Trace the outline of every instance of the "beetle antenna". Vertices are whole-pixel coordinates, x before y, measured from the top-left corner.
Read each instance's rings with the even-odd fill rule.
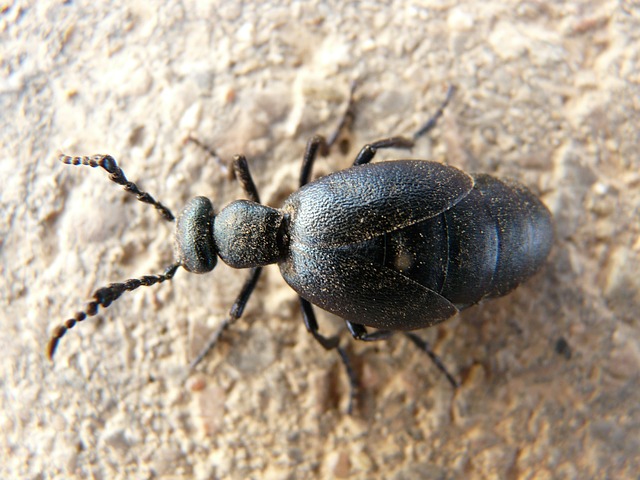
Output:
[[[46,347],[46,355],[52,361],[60,339],[65,335],[68,330],[74,327],[77,323],[97,314],[99,307],[107,308],[110,304],[121,296],[126,291],[132,291],[141,286],[151,286],[157,283],[161,283],[167,280],[171,280],[180,265],[178,262],[167,267],[163,274],[155,275],[149,275],[138,278],[129,279],[122,283],[113,283],[105,287],[100,288],[93,293],[93,300],[88,303],[85,310],[77,312],[73,318],[69,319],[55,328]]]
[[[156,200],[147,192],[140,190],[138,186],[133,182],[128,181],[123,171],[112,156],[108,155],[78,156],[69,156],[61,153],[58,158],[62,163],[70,165],[83,165],[93,167],[91,168],[101,167],[110,174],[109,178],[114,182],[123,186],[126,192],[136,196],[137,200],[154,206],[165,220],[170,221],[174,221],[174,216],[168,208]]]

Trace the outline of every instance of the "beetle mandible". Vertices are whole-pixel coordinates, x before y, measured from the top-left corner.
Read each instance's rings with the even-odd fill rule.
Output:
[[[52,358],[61,337],[74,325],[108,306],[124,292],[170,280],[179,267],[200,274],[212,271],[219,258],[233,268],[250,268],[248,277],[224,322],[192,365],[197,364],[214,345],[222,331],[240,317],[265,265],[277,263],[286,282],[298,293],[305,327],[326,350],[337,349],[350,377],[352,398],[357,383],[338,336],[321,335],[312,304],[343,318],[353,338],[366,341],[382,340],[397,332],[405,332],[409,339],[428,353],[455,388],[457,383],[431,351],[426,342],[410,331],[430,327],[487,298],[503,296],[532,275],[544,262],[554,241],[551,214],[538,198],[521,184],[484,174],[469,174],[450,166],[426,160],[396,160],[371,163],[378,149],[413,147],[416,140],[434,127],[453,94],[453,86],[437,112],[411,138],[391,137],[365,145],[359,152],[352,167],[309,182],[316,156],[326,156],[346,125],[353,121],[353,86],[341,123],[329,139],[316,135],[308,141],[302,165],[299,189],[289,196],[280,209],[262,205],[245,157],[239,154],[233,161],[234,172],[249,200],[235,200],[216,214],[210,200],[201,196],[191,199],[176,221],[175,262],[162,273],[114,283],[95,291],[85,310],[55,328],[47,347],[47,357]],[[110,174],[110,179],[145,203],[153,205],[167,221],[175,219],[169,209],[128,180],[112,156],[74,157],[59,155],[63,164],[100,166]]]

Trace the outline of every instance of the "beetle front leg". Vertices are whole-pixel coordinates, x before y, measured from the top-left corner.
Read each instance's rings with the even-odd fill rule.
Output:
[[[233,166],[236,177],[240,183],[248,198],[250,200],[256,203],[260,203],[259,195],[256,187],[251,175],[246,157],[243,155],[236,155],[233,160]]]
[[[227,328],[241,317],[248,301],[255,288],[261,272],[261,267],[256,267],[251,269],[249,274],[241,290],[229,311],[228,317],[224,319],[220,327],[211,335],[204,348],[203,347],[194,360],[190,363],[189,372],[192,372],[214,347],[217,343],[220,337]],[[233,167],[235,175],[249,200],[260,204],[260,200],[258,192],[249,169],[248,163],[244,155],[236,155],[233,160]],[[189,136],[189,140],[202,148],[215,158],[218,158],[216,153],[198,140]]]
[[[352,413],[354,401],[356,397],[359,387],[357,379],[349,358],[345,350],[339,346],[339,336],[327,337],[319,333],[319,327],[311,303],[301,297],[299,297],[303,318],[306,328],[321,345],[327,350],[331,350],[335,349],[339,354],[349,380],[350,388],[350,395],[347,410],[348,415]]]
[[[331,147],[339,139],[343,132],[351,129],[355,116],[355,110],[354,93],[358,83],[355,80],[351,82],[348,102],[347,107],[338,125],[333,133],[328,140],[328,146]]]
[[[227,328],[241,317],[248,301],[255,288],[262,269],[261,267],[251,268],[250,273],[233,305],[230,310],[227,318],[223,321],[221,326],[211,335],[205,346],[200,351],[194,360],[190,363],[189,370],[190,374],[197,366],[208,354],[214,347],[222,334]]]
[[[257,189],[251,175],[246,157],[243,155],[235,155],[232,162],[233,173],[243,189],[248,199],[256,203],[261,203]],[[193,143],[197,146],[202,149],[218,162],[221,166],[225,168],[224,163],[214,150],[193,136],[188,136],[186,141]]]

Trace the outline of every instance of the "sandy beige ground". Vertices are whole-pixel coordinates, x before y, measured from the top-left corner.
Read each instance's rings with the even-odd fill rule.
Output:
[[[640,5],[637,1],[463,2],[440,0],[382,5],[305,2],[258,7],[227,2],[104,2],[7,1],[0,8],[1,205],[0,362],[0,478],[231,478],[235,479],[334,478],[491,478],[534,479],[636,478],[640,469],[640,225]],[[344,337],[365,387],[354,417],[346,416],[347,387],[336,355],[325,353],[304,330],[295,297],[274,268],[268,268],[242,320],[206,361],[200,374],[183,383],[187,363],[225,314],[245,275],[222,266],[206,277],[179,272],[173,283],[127,295],[102,314],[77,328],[63,340],[54,366],[43,357],[49,331],[82,305],[94,289],[112,281],[159,271],[172,260],[172,227],[107,180],[103,171],[62,166],[54,159],[58,148],[73,154],[112,153],[128,175],[176,211],[194,194],[210,196],[219,207],[241,194],[220,165],[183,139],[194,133],[228,161],[234,153],[246,153],[266,204],[277,205],[293,190],[306,138],[334,127],[353,79],[359,80],[352,150],[319,163],[318,175],[347,166],[361,144],[391,134],[410,134],[440,102],[449,83],[459,90],[440,126],[412,154],[517,179],[536,190],[555,215],[558,239],[545,269],[510,296],[480,305],[424,334],[463,383],[455,393],[428,361],[401,337],[381,345],[358,345]],[[338,319],[320,316],[324,332],[342,328]],[[556,348],[562,338],[570,350]]]

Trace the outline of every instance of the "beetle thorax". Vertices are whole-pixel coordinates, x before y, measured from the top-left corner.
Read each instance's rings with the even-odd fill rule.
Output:
[[[283,233],[283,213],[276,209],[246,200],[233,201],[216,216],[214,224],[214,239],[220,258],[231,267],[238,268],[258,267],[277,262],[283,255],[284,246]]]

